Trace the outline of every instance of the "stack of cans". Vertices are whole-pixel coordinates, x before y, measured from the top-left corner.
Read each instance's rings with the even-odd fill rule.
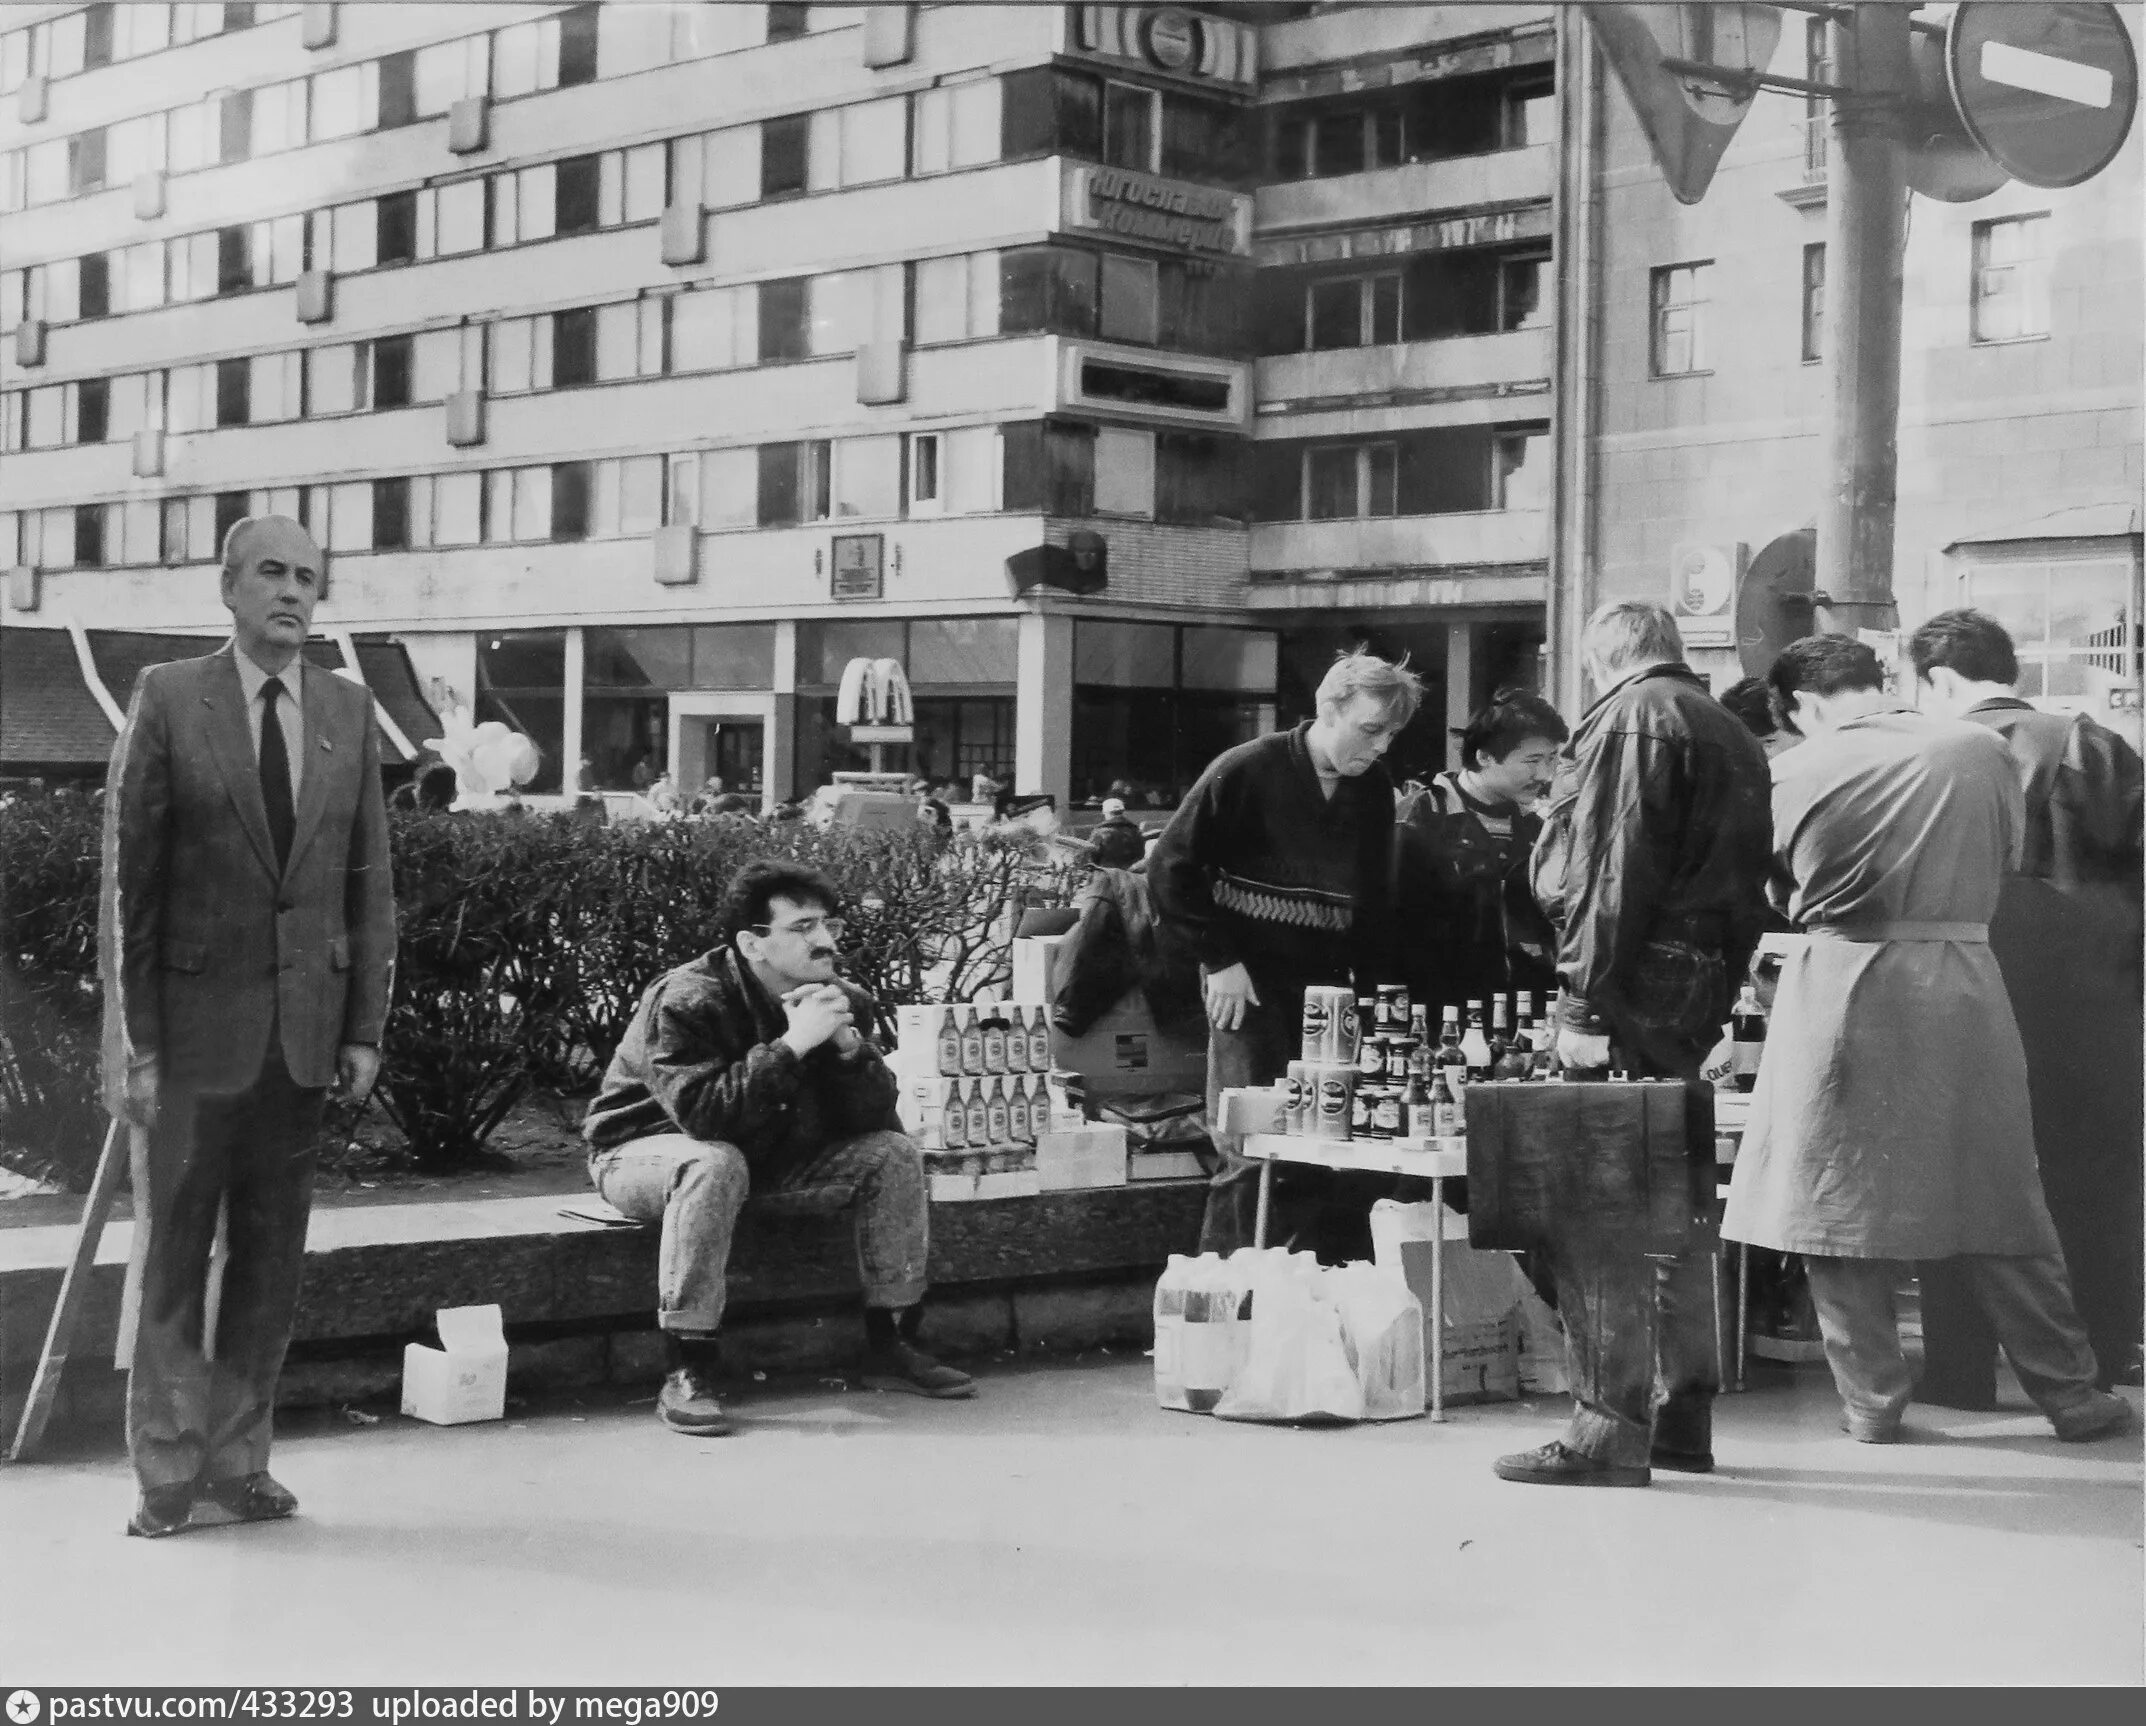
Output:
[[[1367,1027],[1360,1026],[1356,1000],[1347,988],[1317,986],[1306,989],[1303,1003],[1301,1059],[1289,1063],[1285,1078],[1285,1131],[1318,1138],[1349,1139],[1360,1049]]]

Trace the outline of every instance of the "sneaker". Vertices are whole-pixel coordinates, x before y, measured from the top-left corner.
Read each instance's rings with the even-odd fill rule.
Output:
[[[1644,1487],[1650,1484],[1650,1469],[1645,1466],[1617,1465],[1601,1461],[1571,1449],[1561,1441],[1554,1441],[1535,1450],[1498,1458],[1493,1469],[1499,1478],[1524,1483],[1569,1486]]]
[[[702,1368],[688,1365],[675,1368],[665,1380],[657,1401],[657,1414],[664,1424],[674,1431],[693,1436],[720,1436],[730,1434],[733,1429],[710,1375]]]
[[[2122,1433],[2132,1425],[2132,1410],[2127,1400],[2112,1393],[2096,1391],[2086,1400],[2051,1414],[2050,1418],[2058,1440],[2070,1443],[2089,1442]]]
[[[143,1489],[137,1507],[127,1525],[126,1534],[146,1538],[163,1538],[186,1530],[190,1525],[191,1514],[197,1488],[194,1481]]]
[[[868,1344],[861,1366],[860,1379],[867,1388],[886,1391],[901,1391],[938,1399],[958,1399],[973,1396],[975,1387],[972,1377],[936,1360],[899,1336],[890,1341]]]
[[[1844,1413],[1840,1417],[1840,1429],[1857,1442],[1869,1444],[1891,1444],[1904,1441],[1905,1433],[1900,1421],[1870,1421]]]

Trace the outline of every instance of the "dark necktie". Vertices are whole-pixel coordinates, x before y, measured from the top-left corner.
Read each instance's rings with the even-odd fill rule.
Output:
[[[276,706],[285,689],[278,678],[270,678],[262,686],[262,725],[258,760],[263,800],[279,870],[287,865],[295,824],[286,742]]]

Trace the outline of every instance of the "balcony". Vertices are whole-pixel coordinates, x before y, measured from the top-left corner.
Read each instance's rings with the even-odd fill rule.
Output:
[[[1292,229],[1351,225],[1403,219],[1427,212],[1549,200],[1554,180],[1554,151],[1546,144],[1420,163],[1331,178],[1303,180],[1259,188],[1255,203],[1255,229],[1261,236]]]
[[[1263,423],[1274,425],[1269,416],[1353,405],[1380,405],[1502,395],[1506,384],[1546,385],[1551,365],[1551,331],[1539,328],[1400,344],[1298,353],[1258,359],[1254,383]],[[1290,435],[1302,435],[1301,427],[1289,426]]]
[[[1407,517],[1380,517],[1308,522],[1260,523],[1251,529],[1250,566],[1255,581],[1290,576],[1335,579],[1422,574],[1449,566],[1470,567],[1535,563],[1548,557],[1549,513],[1540,509]]]

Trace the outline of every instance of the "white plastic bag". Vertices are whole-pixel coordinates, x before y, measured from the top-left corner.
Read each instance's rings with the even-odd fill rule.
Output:
[[[1322,1291],[1341,1313],[1344,1339],[1362,1396],[1364,1419],[1375,1421],[1420,1417],[1426,1410],[1424,1321],[1421,1306],[1398,1273],[1382,1271],[1370,1263],[1360,1261],[1324,1272]]]
[[[1161,1407],[1208,1413],[1227,1385],[1236,1358],[1235,1333],[1238,1328],[1236,1283],[1220,1256],[1210,1253],[1193,1258],[1171,1254],[1154,1293],[1154,1369],[1157,1400]]]
[[[1261,1266],[1252,1288],[1246,1357],[1213,1412],[1221,1418],[1253,1421],[1360,1420],[1364,1410],[1363,1394],[1344,1339],[1341,1310],[1327,1295],[1315,1259],[1307,1265],[1285,1261]],[[1305,1260],[1311,1256],[1299,1254],[1288,1259]]]

